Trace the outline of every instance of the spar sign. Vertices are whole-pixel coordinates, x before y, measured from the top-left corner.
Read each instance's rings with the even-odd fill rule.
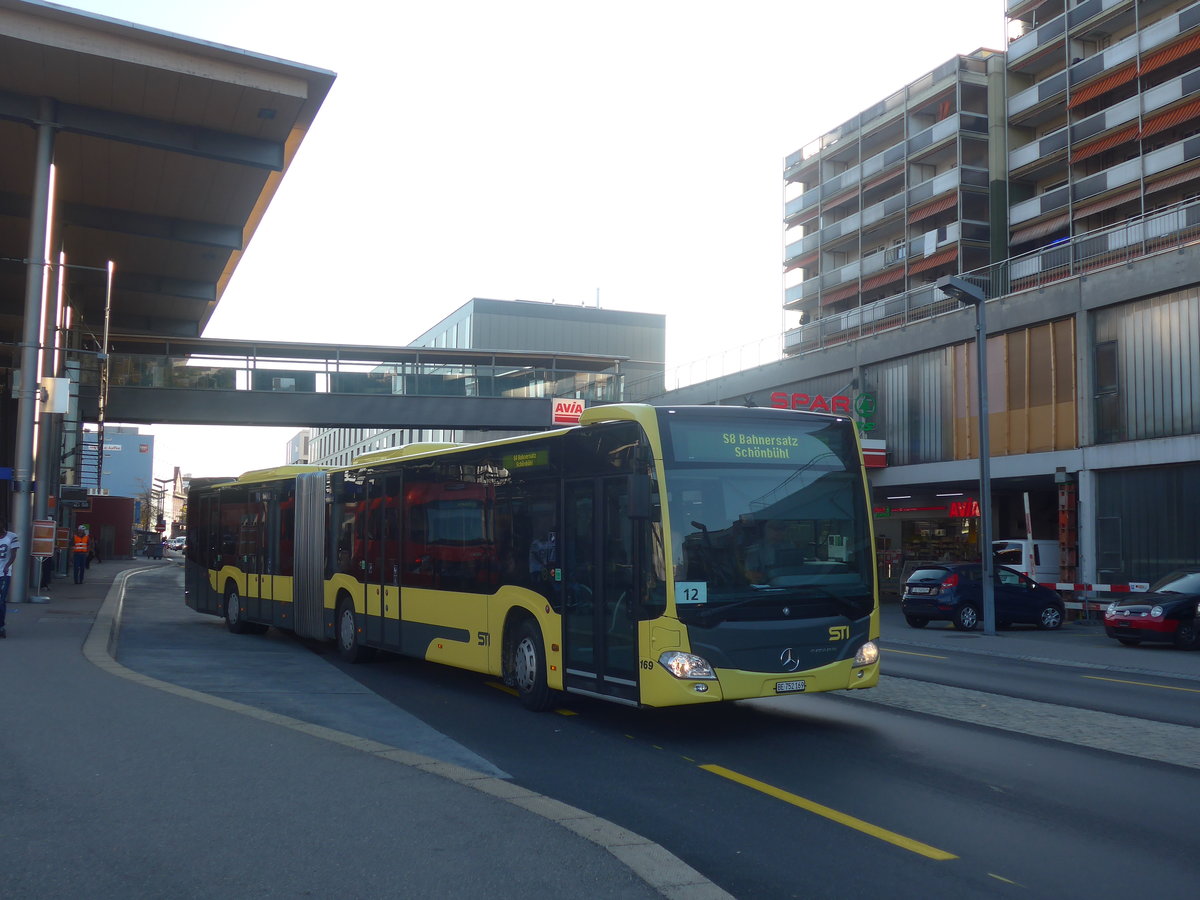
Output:
[[[579,425],[581,415],[585,408],[583,400],[564,398],[552,398],[552,425]]]
[[[843,395],[836,395],[829,397],[821,395],[810,395],[806,393],[789,393],[780,391],[771,393],[770,398],[770,405],[775,408],[792,409],[831,413],[851,414],[851,397]]]

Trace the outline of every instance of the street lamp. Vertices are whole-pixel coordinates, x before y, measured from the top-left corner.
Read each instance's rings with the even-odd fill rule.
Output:
[[[937,281],[936,286],[939,291],[965,305],[973,305],[976,310],[976,336],[979,426],[980,491],[980,544],[982,568],[982,597],[985,635],[996,635],[994,591],[994,571],[991,531],[990,438],[989,438],[986,346],[987,336],[985,311],[986,299],[983,289],[960,276],[946,276]]]

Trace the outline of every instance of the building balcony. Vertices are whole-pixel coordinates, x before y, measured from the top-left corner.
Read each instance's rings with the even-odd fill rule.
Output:
[[[1068,82],[1067,73],[1063,71],[1036,83],[1028,88],[1015,94],[1009,99],[1008,108],[1009,118],[1018,121],[1022,115],[1042,106],[1050,103],[1065,94]]]
[[[1042,24],[1037,28],[1010,42],[1008,48],[1008,58],[1010,67],[1019,69],[1022,63],[1029,60],[1025,59],[1040,50],[1048,49],[1056,42],[1063,38],[1068,31],[1073,31],[1082,25],[1119,7],[1132,6],[1134,0],[1082,0],[1063,14]],[[1032,8],[1031,3],[1019,4],[1027,9]],[[1013,16],[1013,12],[1010,8],[1009,17]]]
[[[1119,265],[1155,253],[1171,251],[1200,239],[1200,201],[1193,201],[1136,217],[1119,225],[1083,234],[1072,239],[971,272],[972,280],[982,285],[989,300],[1107,267]],[[842,312],[830,313],[784,333],[784,354],[791,355],[814,351],[960,310],[959,302],[947,297],[930,284]],[[1194,172],[1200,177],[1200,165]]]
[[[957,247],[963,230],[960,223],[954,222],[944,226],[933,228],[896,246],[890,247],[849,262],[830,271],[812,277],[785,290],[785,307],[790,308],[818,298],[823,305],[851,297],[860,290],[869,290],[879,284],[887,284],[886,280],[871,283],[876,277],[897,266],[907,265],[906,271],[921,271],[936,264],[933,260],[941,262],[949,247]]]
[[[1162,129],[1155,123],[1187,115],[1187,111],[1177,114],[1174,109],[1161,118],[1149,114],[1191,97],[1200,97],[1200,67],[1117,104],[1069,127],[1065,127],[1012,151],[1009,156],[1010,173],[1018,177],[1022,169],[1050,157],[1067,147],[1068,133],[1074,146],[1073,161],[1079,161],[1132,138],[1124,132],[1134,125],[1134,137],[1138,136],[1137,122],[1140,114],[1145,122],[1141,134],[1152,128]]]
[[[888,97],[863,111],[837,128],[789,155],[785,160],[785,180],[792,181],[817,159],[844,142],[857,139],[869,129],[877,129],[883,120],[900,115],[908,102],[940,89],[945,82],[957,77],[960,68],[959,57],[956,56]]]
[[[1062,15],[1054,19],[1010,42],[1008,46],[1008,63],[1010,68],[1019,68],[1021,61],[1028,56],[1055,43],[1061,43],[1066,30],[1066,16]]]
[[[987,186],[987,171],[964,168],[955,168],[885,199],[788,245],[785,249],[784,264],[786,268],[795,268],[800,258],[846,235],[873,225],[917,207],[941,195],[956,190],[962,185]],[[957,197],[952,195],[948,198],[952,205]]]
[[[975,116],[961,117],[956,113],[879,153],[860,164],[851,167],[824,181],[819,187],[806,192],[785,204],[785,222],[791,224],[791,220],[822,202],[836,197],[848,188],[890,168],[912,154],[922,151],[954,136],[967,124],[972,132],[986,133],[986,117]],[[984,120],[981,127],[976,120]]]
[[[1007,0],[1005,12],[1006,16],[1011,19],[1019,17],[1037,7],[1044,0]]]
[[[1200,203],[1193,202],[1139,216],[1119,225],[1083,234],[1071,241],[1028,253],[1006,262],[1007,274],[1005,280],[1012,291],[1027,289],[1106,266],[1123,264],[1131,259],[1179,246],[1195,240],[1200,233]]]
[[[1200,1],[1127,37],[1096,54],[1073,64],[1065,71],[1061,71],[1010,97],[1008,107],[1009,118],[1018,121],[1025,114],[1055,99],[1067,89],[1068,81],[1072,89],[1070,106],[1074,107],[1173,59],[1169,52],[1181,35],[1200,25]],[[1065,15],[1072,16],[1076,10],[1071,10]],[[1150,52],[1161,49],[1161,54]]]

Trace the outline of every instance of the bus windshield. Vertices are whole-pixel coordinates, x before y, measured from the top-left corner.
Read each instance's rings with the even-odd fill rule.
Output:
[[[873,607],[873,569],[865,489],[849,420],[796,418],[790,421],[776,417],[767,422],[743,421],[735,428],[709,421],[681,419],[671,421],[666,505],[671,534],[677,605],[682,616],[689,608],[773,600],[794,604],[807,598],[864,615]]]

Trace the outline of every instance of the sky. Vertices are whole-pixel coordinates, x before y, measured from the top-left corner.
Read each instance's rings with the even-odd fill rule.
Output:
[[[602,3],[474,0],[73,0],[72,8],[337,72],[337,79],[216,310],[205,337],[405,345],[473,297],[550,301],[665,314],[668,366],[698,373],[749,367],[772,357],[783,329],[783,158],[957,54],[1004,46],[1004,0],[860,0],[852,5],[802,0],[606,0]],[[280,464],[293,429],[152,427],[142,429],[156,435],[154,476],[226,474]]]

